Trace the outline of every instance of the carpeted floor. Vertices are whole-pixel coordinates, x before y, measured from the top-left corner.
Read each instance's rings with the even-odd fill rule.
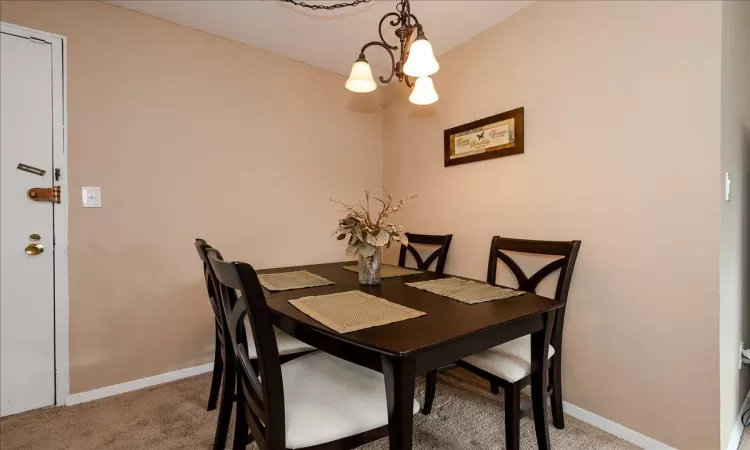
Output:
[[[205,412],[210,375],[203,375],[148,389],[70,407],[51,408],[10,417],[0,420],[0,446],[3,450],[22,449],[48,450],[55,449],[211,449],[217,412]],[[454,371],[441,375],[433,411],[430,416],[416,415],[414,427],[414,450],[450,449],[454,450],[505,449],[502,395],[496,396],[489,393],[486,383],[465,372]],[[570,416],[566,416],[566,427],[563,431],[551,427],[552,448],[556,450],[606,450],[635,449],[636,447]],[[521,425],[523,449],[536,449],[536,441],[531,417],[523,417]],[[362,450],[384,450],[389,447],[386,438],[359,448]],[[424,386],[421,380],[418,385],[418,397],[421,402]]]
[[[750,427],[748,427],[744,429],[743,433],[738,450],[750,450]]]

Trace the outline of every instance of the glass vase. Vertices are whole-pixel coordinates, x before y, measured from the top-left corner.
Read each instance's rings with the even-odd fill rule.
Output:
[[[381,271],[380,273],[381,265],[381,247],[376,247],[374,255],[366,256],[359,255],[358,267],[359,271],[359,283],[363,285],[377,285],[381,283]]]

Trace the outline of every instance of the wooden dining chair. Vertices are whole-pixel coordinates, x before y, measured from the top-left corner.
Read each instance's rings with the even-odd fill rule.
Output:
[[[214,364],[211,384],[208,402],[207,410],[211,411],[216,408],[221,384],[223,369],[223,340],[224,319],[220,304],[218,302],[218,298],[215,294],[213,281],[210,267],[209,267],[205,249],[210,247],[205,240],[199,238],[194,241],[199,256],[203,262],[203,271],[206,289],[210,304],[214,312],[215,345]]]
[[[415,260],[419,270],[428,270],[433,263],[436,262],[435,273],[443,275],[445,265],[453,234],[443,235],[429,235],[423,234],[405,233],[409,241],[409,245],[401,245],[399,256],[398,266],[406,267],[407,250],[412,255]],[[435,246],[439,246],[424,260],[418,251],[412,244]]]
[[[487,275],[487,283],[497,285],[497,259],[504,263],[517,280],[519,290],[534,293],[544,279],[559,270],[554,299],[564,304],[557,312],[552,333],[549,355],[551,360],[549,377],[551,386],[546,390],[552,405],[553,424],[558,429],[564,428],[561,385],[562,341],[565,307],[575,264],[581,241],[540,241],[504,238],[496,236],[492,238]],[[505,415],[506,445],[508,449],[518,449],[520,445],[520,420],[521,416],[520,399],[521,390],[530,383],[531,369],[531,338],[527,335],[471,356],[455,364],[489,381],[493,393],[499,393],[499,387],[503,386],[505,397]],[[512,252],[560,257],[546,265],[531,276],[527,276],[521,268],[506,252]],[[428,388],[433,390],[426,393],[424,411],[429,412],[435,393],[435,387],[428,384]]]
[[[382,374],[322,352],[314,352],[281,365],[272,322],[272,317],[256,273],[249,264],[224,262],[217,252],[209,250],[209,259],[219,284],[219,291],[236,357],[238,402],[236,411],[234,449],[245,449],[246,445],[254,440],[262,450],[303,449],[318,450],[351,449],[388,435],[388,414],[384,378]],[[248,356],[248,345],[254,346],[259,364],[253,367]],[[249,317],[253,339],[251,344],[246,339],[244,317]],[[419,404],[414,400],[413,413],[418,412]],[[242,297],[237,301],[236,292]]]
[[[228,433],[231,417],[232,406],[235,396],[235,357],[226,323],[226,319],[220,298],[217,293],[217,284],[213,270],[210,265],[207,252],[214,249],[201,238],[195,240],[195,245],[203,264],[203,270],[208,297],[214,312],[215,334],[215,344],[214,365],[207,410],[215,410],[221,389],[222,395],[219,404],[219,410],[214,445],[214,449],[224,449]],[[290,360],[307,352],[311,352],[315,349],[276,329],[279,336],[278,343],[280,352],[284,361]],[[257,354],[248,355],[252,362],[256,365]]]

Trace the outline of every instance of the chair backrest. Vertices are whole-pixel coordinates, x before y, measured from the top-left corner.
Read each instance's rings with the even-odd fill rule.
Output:
[[[218,284],[219,296],[226,314],[229,329],[237,360],[238,390],[239,401],[237,407],[245,407],[248,425],[260,448],[285,448],[285,428],[284,397],[280,358],[269,309],[256,273],[249,264],[238,262],[225,262],[218,251],[211,249],[207,254]],[[258,372],[253,368],[248,355],[244,321],[245,316],[249,318],[258,360]],[[240,293],[240,300],[236,296],[236,292]]]
[[[208,260],[207,251],[212,248],[204,239],[197,238],[195,241],[195,246],[203,263],[203,270],[207,294],[214,313],[217,335],[221,340],[222,344],[224,343],[225,331],[225,316],[221,307],[220,300],[216,292],[215,279]]]
[[[443,235],[432,235],[405,233],[409,241],[409,245],[401,245],[398,266],[405,267],[406,262],[407,250],[412,254],[417,264],[418,270],[428,270],[433,263],[437,261],[435,272],[442,276],[453,234]],[[424,260],[414,246],[410,244],[417,244],[435,246],[439,247]]]
[[[517,280],[519,290],[534,293],[542,281],[556,271],[560,270],[554,299],[559,302],[566,303],[573,272],[581,242],[577,240],[571,241],[544,241],[504,238],[496,235],[492,240],[487,273],[487,283],[496,284],[497,270],[497,260],[500,259],[508,268]],[[527,276],[521,268],[505,251],[539,255],[560,256],[561,258],[555,260],[544,266],[531,276]],[[553,330],[552,343],[557,351],[561,350],[562,334],[565,311],[565,305],[557,313]]]

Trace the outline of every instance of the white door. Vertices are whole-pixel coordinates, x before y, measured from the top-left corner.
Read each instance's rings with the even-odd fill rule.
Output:
[[[53,149],[52,44],[2,32],[0,36],[0,310],[0,415],[4,416],[55,404],[55,375],[53,203],[32,201],[26,192],[33,187],[51,188],[54,182]],[[44,176],[20,170],[19,163],[45,171]]]

